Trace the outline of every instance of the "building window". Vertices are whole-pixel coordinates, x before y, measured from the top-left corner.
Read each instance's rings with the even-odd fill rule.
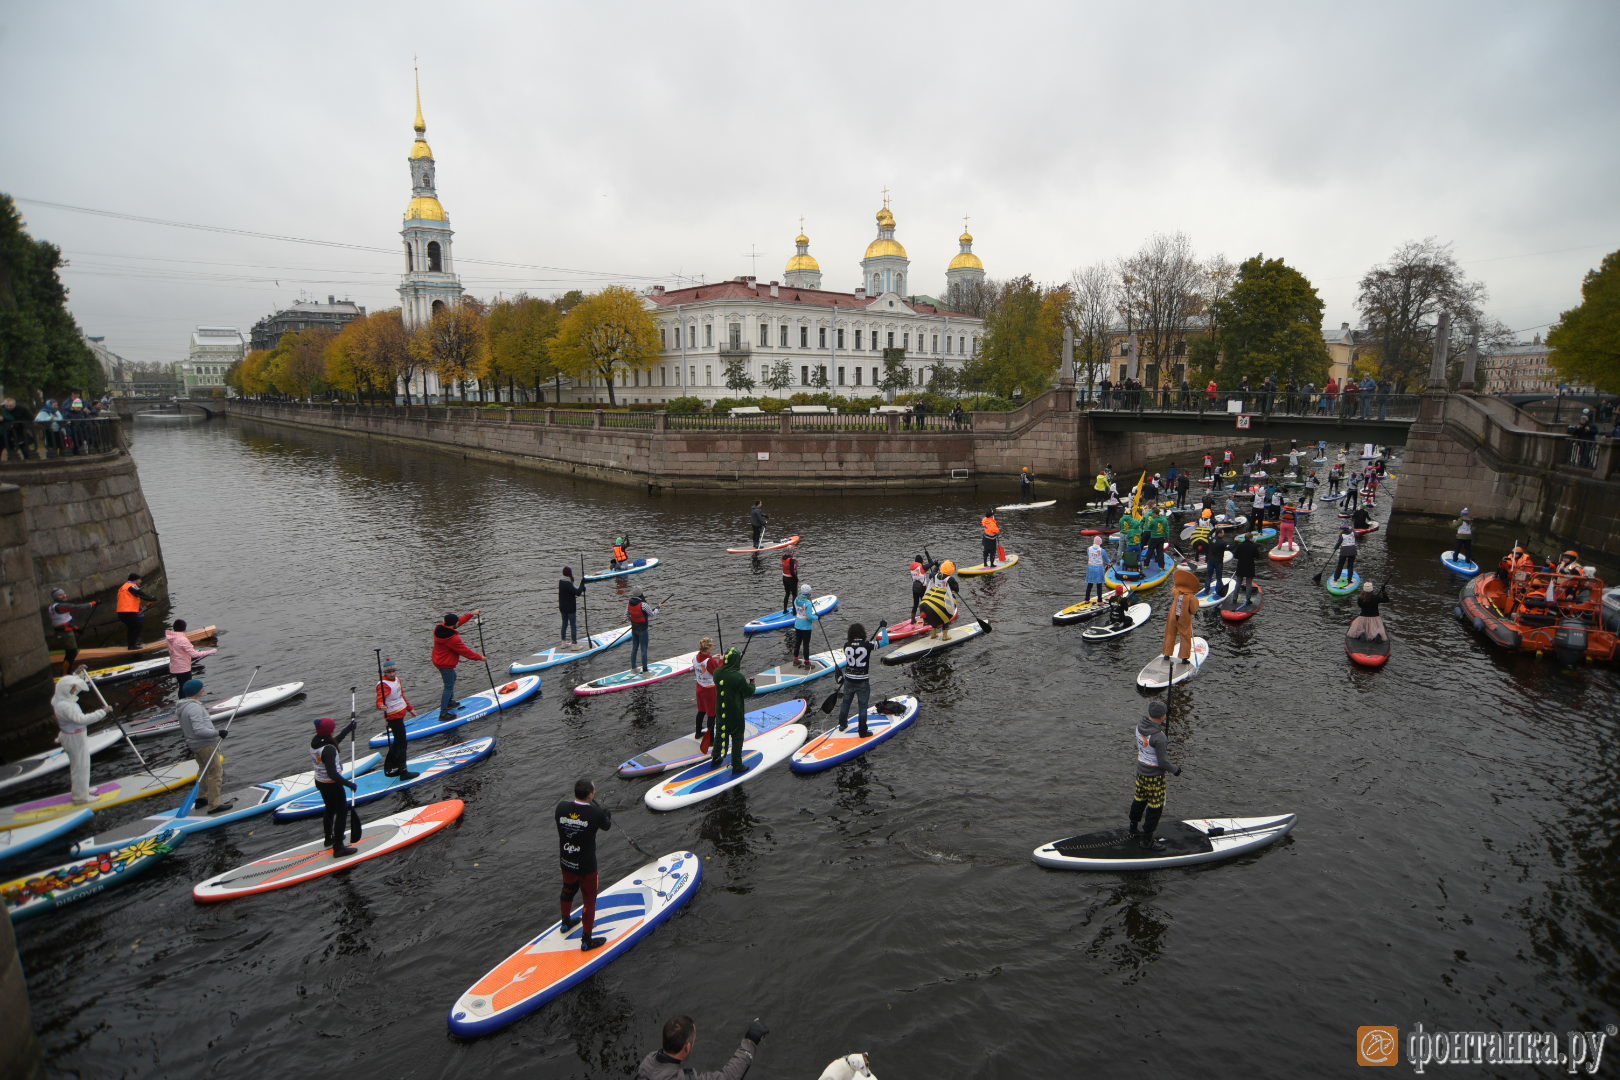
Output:
[[[696,348],[696,324],[687,326],[687,342],[689,348]]]
[[[1121,341],[1119,345],[1119,355],[1124,356],[1129,354],[1129,341]]]
[[[660,328],[660,347],[661,351],[667,350],[668,346],[667,339],[667,329]]]
[[[945,354],[950,355],[952,350],[951,347],[951,337],[947,334],[945,338]]]
[[[837,368],[837,384],[841,386],[845,384],[845,369],[842,365]]]
[[[704,327],[704,347],[712,347],[713,343],[713,327],[712,323],[706,323]]]
[[[909,351],[909,332],[902,334],[902,348]]]
[[[801,365],[801,385],[807,386],[810,385],[809,374],[809,368],[805,365]]]
[[[704,369],[705,377],[705,385],[713,386],[712,365],[705,365]]]
[[[667,387],[668,383],[668,365],[663,365],[660,369],[661,376],[660,385]]]
[[[932,352],[937,354],[939,350],[939,335],[934,333],[932,341]]]
[[[889,348],[893,348],[895,344],[895,335],[893,331],[887,331],[887,343]]]
[[[688,380],[687,386],[692,386],[696,385],[696,365],[689,365]]]
[[[808,326],[800,326],[800,348],[808,348]]]
[[[769,377],[769,365],[762,363],[760,369],[760,382],[763,384]]]
[[[827,330],[825,326],[818,328],[818,347],[823,350],[827,348]]]
[[[768,324],[762,322],[759,326],[758,342],[761,347],[769,347],[769,328]]]
[[[414,271],[412,247],[407,241],[404,246],[406,259],[406,269],[407,273]]]
[[[836,348],[841,349],[845,348],[845,332],[844,328],[838,328],[836,332]]]
[[[878,371],[878,367],[873,367],[871,370],[871,377],[872,385],[876,386],[880,383]]]
[[[817,365],[817,372],[818,382],[825,382],[827,377],[827,369],[825,365]]]
[[[785,323],[780,326],[779,343],[781,347],[785,348],[789,346],[789,327]]]
[[[427,252],[428,258],[428,268],[430,272],[442,272],[442,258],[440,244],[436,241],[429,241]]]
[[[1176,342],[1173,348],[1172,355],[1178,357],[1185,356],[1187,351],[1187,346],[1185,340]]]
[[[958,354],[965,354],[966,350],[966,337],[962,335],[958,335]]]
[[[858,351],[863,348],[863,330],[856,328],[854,338],[854,348]]]
[[[863,369],[856,367],[854,370],[854,378],[856,386],[861,386],[862,384]]]

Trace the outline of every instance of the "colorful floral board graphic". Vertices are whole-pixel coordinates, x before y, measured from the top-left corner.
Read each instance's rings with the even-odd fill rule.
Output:
[[[140,875],[176,849],[184,835],[177,830],[169,830],[106,853],[85,858],[0,885],[0,898],[13,922],[63,906],[124,883]]]

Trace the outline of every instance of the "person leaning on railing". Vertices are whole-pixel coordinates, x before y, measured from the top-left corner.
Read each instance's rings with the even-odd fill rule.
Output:
[[[1582,409],[1579,420],[1568,428],[1568,434],[1571,440],[1569,452],[1569,463],[1583,467],[1592,467],[1596,465],[1595,446],[1597,431],[1593,422],[1590,408]]]
[[[37,443],[27,411],[8,396],[0,400],[0,460],[32,460]]]

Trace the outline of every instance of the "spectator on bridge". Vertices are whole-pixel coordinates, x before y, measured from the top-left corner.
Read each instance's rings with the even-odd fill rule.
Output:
[[[1297,385],[1293,377],[1289,377],[1285,386],[1285,412],[1291,414],[1295,412],[1297,399]]]
[[[36,443],[26,410],[18,405],[12,397],[6,396],[0,402],[0,426],[4,427],[0,434],[0,459],[30,460],[33,456],[33,449]]]
[[[1300,412],[1309,412],[1314,402],[1316,394],[1316,389],[1313,382],[1307,382],[1301,391],[1300,408]]]
[[[1263,414],[1269,416],[1273,406],[1276,393],[1276,380],[1274,375],[1268,375],[1262,385],[1263,400],[1262,409]]]
[[[1393,384],[1387,376],[1377,383],[1377,399],[1378,419],[1386,421],[1389,401],[1393,388]]]
[[[36,424],[40,425],[44,438],[45,449],[42,457],[62,456],[64,443],[63,418],[55,399],[48,399],[34,417]]]
[[[1572,441],[1569,460],[1573,464],[1584,467],[1592,467],[1596,464],[1595,449],[1595,442],[1597,431],[1589,408],[1584,408],[1578,421],[1567,429]]]
[[[1247,411],[1250,398],[1252,397],[1252,393],[1248,376],[1243,376],[1240,381],[1237,392],[1238,399],[1240,400],[1240,411]]]
[[[1191,407],[1191,393],[1190,386],[1184,374],[1180,381],[1179,388],[1179,404],[1181,408],[1186,409]]]
[[[1353,377],[1347,376],[1342,387],[1341,400],[1342,404],[1341,413],[1342,418],[1355,418],[1357,405],[1360,395],[1360,385]]]
[[[1168,409],[1171,403],[1172,386],[1167,376],[1162,381],[1160,389],[1160,405],[1161,409]]]
[[[1111,404],[1112,381],[1105,375],[1098,385],[1099,395],[1098,404],[1103,408],[1109,408]]]
[[[956,402],[950,415],[954,427],[961,428],[964,422],[964,413],[960,401]]]
[[[1215,380],[1211,378],[1207,386],[1208,403],[1212,407],[1216,405],[1218,398],[1218,388]]]
[[[1336,378],[1331,377],[1325,386],[1318,402],[1318,412],[1323,415],[1330,414],[1333,410],[1339,388]]]
[[[1360,384],[1361,418],[1370,418],[1370,412],[1377,389],[1377,384],[1369,373],[1363,377]]]

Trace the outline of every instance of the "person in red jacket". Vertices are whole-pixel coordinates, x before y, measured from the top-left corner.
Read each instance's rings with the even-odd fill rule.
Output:
[[[441,624],[435,627],[432,651],[432,663],[438,669],[443,681],[443,689],[439,709],[440,719],[454,718],[460,702],[453,699],[459,661],[462,657],[481,662],[486,658],[467,646],[458,632],[460,626],[480,615],[480,609],[457,617],[454,613],[447,613]]]

